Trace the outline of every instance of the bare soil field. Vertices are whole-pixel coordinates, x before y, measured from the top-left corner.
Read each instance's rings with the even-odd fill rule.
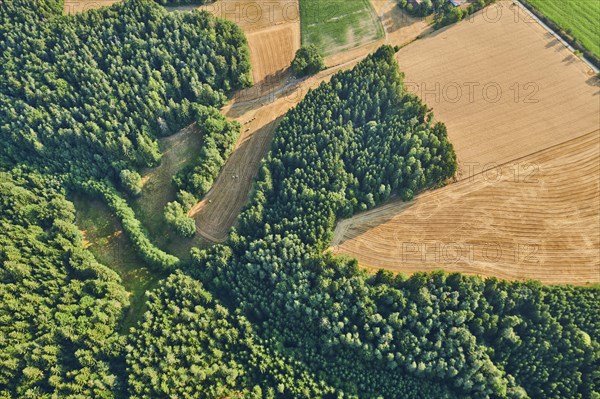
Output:
[[[361,266],[373,269],[383,268],[398,272],[412,273],[417,271],[446,270],[515,280],[536,279],[548,284],[569,283],[582,285],[600,282],[600,131],[596,131],[481,174],[469,177],[440,189],[424,193],[411,203],[393,202],[338,223],[331,249],[338,254],[347,254],[357,258]]]
[[[427,36],[400,50],[396,55],[400,68],[405,74],[406,87],[420,96],[433,110],[437,119],[446,123],[451,141],[454,145],[462,169],[504,163],[596,130],[600,124],[599,102],[600,98],[598,79],[590,75],[591,70],[538,24],[528,19],[510,2],[502,1],[485,9],[471,18]]]

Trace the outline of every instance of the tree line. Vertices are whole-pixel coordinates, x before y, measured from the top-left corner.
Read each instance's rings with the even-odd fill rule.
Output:
[[[488,5],[493,3],[497,0],[476,0],[468,3],[467,7],[456,7],[448,0],[424,0],[418,4],[407,0],[397,0],[399,7],[405,10],[410,14],[414,16],[425,17],[433,15],[434,25],[434,29],[439,29],[445,26],[458,22],[467,17],[482,9]]]

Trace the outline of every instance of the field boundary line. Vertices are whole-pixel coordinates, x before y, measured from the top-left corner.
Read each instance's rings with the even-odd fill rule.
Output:
[[[546,24],[526,7],[518,0],[512,0],[514,4],[515,4],[529,16],[539,24],[546,30],[551,34],[562,44],[574,54],[575,54],[577,50],[565,40],[555,31]],[[583,56],[577,58],[579,58],[585,62],[596,74],[600,73],[600,69],[599,69],[591,62]]]
[[[571,142],[577,140],[581,139],[587,136],[590,136],[594,134],[600,134],[600,128],[589,132],[569,139],[564,141],[550,146],[510,160],[502,163],[494,164],[494,166],[464,178],[454,180],[451,184],[461,182],[473,178],[496,168],[506,166],[532,156],[537,155],[555,148]]]

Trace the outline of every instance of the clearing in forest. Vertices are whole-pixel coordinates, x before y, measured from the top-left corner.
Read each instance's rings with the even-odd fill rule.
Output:
[[[72,199],[76,210],[76,225],[80,228],[84,241],[84,247],[92,253],[97,261],[113,270],[121,277],[123,285],[130,294],[130,306],[125,318],[122,328],[122,332],[128,332],[130,327],[133,327],[144,313],[146,307],[145,292],[154,288],[165,275],[152,270],[148,269],[144,262],[136,253],[133,246],[122,229],[121,225],[105,204],[100,201],[92,199],[86,196],[78,195]]]
[[[339,223],[333,243],[336,252],[355,255],[362,266],[409,272],[420,270],[442,269],[515,279],[532,278],[549,283],[600,283],[599,234],[599,167],[600,85],[587,66],[540,26],[530,20],[516,19],[511,2],[501,2],[477,14],[471,19],[432,34],[400,50],[397,56],[408,89],[419,95],[433,109],[437,119],[445,122],[459,162],[458,182],[438,190],[422,194],[412,203],[394,202]]]
[[[149,238],[160,248],[184,259],[189,256],[189,250],[191,246],[203,247],[207,244],[197,237],[192,240],[184,239],[179,236],[165,223],[164,208],[168,202],[176,201],[176,189],[172,179],[179,171],[196,161],[202,145],[202,137],[194,123],[173,135],[160,139],[160,148],[162,155],[161,162],[157,167],[143,169],[141,173],[143,186],[139,197],[135,198],[130,202],[139,220],[149,233]]]
[[[269,151],[274,132],[281,119],[289,109],[299,103],[310,88],[315,88],[323,81],[329,79],[339,68],[332,68],[289,87],[284,87],[264,96],[238,103],[234,102],[223,109],[223,113],[229,118],[237,120],[242,126],[242,132],[234,150],[228,159],[209,192],[204,197],[188,214],[196,220],[198,234],[209,241],[216,242],[224,242],[227,238],[230,229],[234,224],[247,199],[260,164],[262,160]]]

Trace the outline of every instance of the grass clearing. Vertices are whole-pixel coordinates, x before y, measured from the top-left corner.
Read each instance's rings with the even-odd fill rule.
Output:
[[[533,6],[566,31],[569,32],[597,57],[600,57],[600,1],[596,0],[526,0]]]
[[[329,55],[353,48],[377,39],[383,37],[383,28],[373,8],[368,0],[325,0],[321,1],[305,0],[300,0],[301,29],[302,45],[315,44],[325,55]]]
[[[176,199],[176,190],[171,178],[181,169],[194,162],[199,153],[202,143],[202,138],[193,124],[192,125],[171,136],[165,138],[160,141],[161,150],[163,155],[159,166],[141,171],[143,186],[141,195],[137,198],[130,202],[138,218],[149,233],[150,240],[161,249],[184,259],[189,258],[189,251],[192,246],[203,247],[205,244],[200,237],[189,239],[182,238],[169,228],[164,220],[163,211],[166,204]]]
[[[86,196],[76,195],[72,200],[76,209],[76,224],[82,232],[86,249],[90,250],[98,261],[118,273],[126,290],[130,293],[130,306],[127,312],[122,328],[122,332],[127,332],[129,328],[134,326],[146,309],[145,292],[155,287],[159,280],[167,276],[150,270],[136,253],[132,244],[124,233],[120,224],[104,203],[91,199]]]

